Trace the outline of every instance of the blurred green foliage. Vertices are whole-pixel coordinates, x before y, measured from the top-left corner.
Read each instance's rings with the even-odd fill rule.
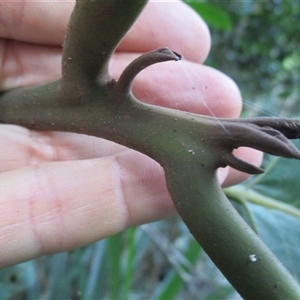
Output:
[[[300,102],[299,98],[300,90],[300,37],[299,33],[300,27],[300,1],[276,1],[268,0],[266,1],[222,1],[212,2],[214,6],[222,9],[232,24],[232,30],[228,31],[227,21],[221,26],[216,27],[211,22],[212,44],[212,50],[207,63],[212,66],[221,70],[234,79],[240,88],[246,101],[246,105],[256,101],[264,103],[254,103],[254,106],[262,107],[251,113],[261,115],[268,111],[270,115],[291,116],[296,117],[300,112]],[[208,13],[206,9],[203,13],[204,20],[209,20],[204,15]],[[191,6],[198,5],[198,1],[192,1]],[[201,16],[201,8],[199,11]]]
[[[232,27],[232,22],[230,16],[225,10],[218,6],[206,2],[200,1],[188,1],[184,1],[195,10],[204,20],[209,26],[213,28],[222,30],[231,31]]]
[[[115,236],[84,248],[64,253],[44,257],[8,268],[0,271],[0,299],[22,300],[41,299],[185,299],[240,299],[236,293],[191,237],[186,228],[178,218],[128,230]],[[244,115],[300,116],[300,110],[300,1],[243,1],[185,1],[200,14],[210,27],[212,35],[212,51],[206,63],[231,76],[241,89],[245,103]],[[299,191],[299,164],[289,161],[268,156],[265,160],[266,173],[251,179],[242,185],[228,189],[227,193],[239,211],[295,276],[299,280],[299,232],[300,228]]]

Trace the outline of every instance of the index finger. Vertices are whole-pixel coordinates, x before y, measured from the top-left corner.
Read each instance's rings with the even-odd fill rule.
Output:
[[[135,52],[140,53],[149,51],[162,46],[167,46],[184,55],[186,59],[197,62],[204,61],[208,53],[210,46],[210,35],[207,27],[198,15],[184,3],[171,1],[150,1],[132,28],[119,46],[118,50],[128,52]],[[38,44],[41,44],[61,47],[66,32],[67,26],[72,10],[74,6],[74,2],[28,2],[25,1],[21,2],[4,2],[0,3],[0,37],[2,38]]]

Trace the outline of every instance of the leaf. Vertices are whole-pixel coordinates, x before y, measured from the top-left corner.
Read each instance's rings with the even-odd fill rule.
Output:
[[[252,212],[258,233],[261,238],[291,273],[300,284],[300,270],[299,266],[300,258],[300,242],[300,220],[288,214],[278,210],[265,208],[259,205],[249,204],[250,209]]]
[[[219,29],[226,31],[230,31],[232,28],[232,23],[229,14],[227,13],[223,10],[216,6],[207,3],[194,1],[185,1],[188,5],[192,7],[203,19],[208,25],[214,28]]]
[[[300,162],[292,159],[276,158],[269,156],[265,158],[266,167],[266,172],[249,180],[248,182],[225,190],[226,195],[232,200],[235,207],[246,221],[252,227],[297,280],[300,282],[300,270],[299,266],[300,256],[300,187],[299,183],[300,179]],[[299,141],[294,143],[299,149],[300,143]]]
[[[256,191],[264,195],[285,203],[289,204],[300,209],[300,162],[293,159],[288,159],[273,157],[269,162],[267,167],[265,173],[258,176],[249,182],[247,186],[252,188]],[[293,143],[300,149],[300,140]]]
[[[297,280],[300,282],[300,268],[294,266],[299,266],[300,256],[300,218],[283,210],[267,207],[261,204],[252,204],[251,202],[259,203],[264,196],[258,193],[251,193],[251,191],[242,186],[242,189],[239,188],[234,191],[226,192],[231,199],[234,199],[233,204],[244,219],[257,233],[266,244]],[[248,202],[237,203],[239,202],[238,196],[244,200],[248,199]],[[271,199],[275,204],[280,201],[273,199]]]

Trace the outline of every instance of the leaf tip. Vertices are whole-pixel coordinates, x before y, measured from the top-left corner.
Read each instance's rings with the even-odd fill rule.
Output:
[[[265,171],[261,168],[248,163],[238,158],[231,153],[227,153],[222,157],[221,162],[223,166],[229,166],[233,168],[242,172],[247,173],[252,175],[256,174],[260,174],[264,172]]]

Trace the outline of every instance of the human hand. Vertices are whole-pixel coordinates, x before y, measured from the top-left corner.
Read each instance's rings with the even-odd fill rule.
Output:
[[[39,132],[12,125],[0,125],[1,150],[0,157],[0,240],[2,246],[0,252],[0,268],[45,254],[63,251],[82,246],[116,233],[128,227],[164,218],[176,213],[166,187],[163,170],[156,162],[142,154],[124,147],[102,139],[72,133],[54,132]],[[147,7],[120,45],[112,60],[111,67],[111,74],[117,78],[126,65],[139,54],[164,45],[185,56],[185,61],[177,63],[165,63],[152,66],[141,73],[134,82],[133,92],[137,98],[148,103],[219,117],[238,117],[242,105],[239,91],[235,84],[226,76],[218,71],[201,64],[205,59],[210,49],[210,38],[208,30],[202,20],[184,4],[179,2],[151,2]],[[62,45],[68,21],[74,4],[69,2],[27,2],[21,3],[1,2],[0,7],[0,91],[52,81],[60,77],[60,69]],[[228,168],[219,170],[219,179],[221,183],[231,184],[244,180],[246,175]],[[260,163],[261,155],[253,150],[240,148],[237,155],[256,165]]]

